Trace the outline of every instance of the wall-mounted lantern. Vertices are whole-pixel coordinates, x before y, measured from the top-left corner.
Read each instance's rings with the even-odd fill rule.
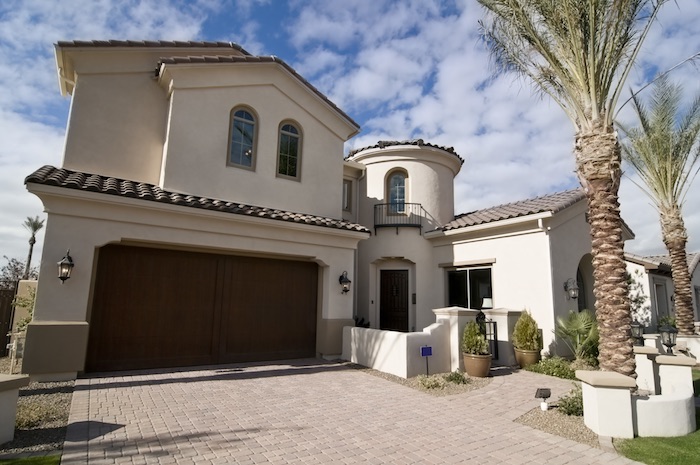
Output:
[[[58,269],[58,277],[61,281],[62,285],[68,278],[69,280],[74,264],[72,258],[69,253],[71,251],[68,249],[65,256],[57,263]]]
[[[678,331],[675,327],[666,325],[658,328],[660,335],[662,344],[667,347],[667,355],[674,355],[672,349],[676,344],[676,338]]]
[[[351,280],[349,279],[347,275],[347,271],[345,271],[340,275],[339,279],[339,283],[341,286],[341,290],[343,294],[346,294],[350,289]]]
[[[632,337],[634,340],[634,346],[644,346],[643,338],[644,326],[635,321],[630,324]]]
[[[579,295],[579,288],[577,283],[575,279],[569,278],[564,284],[564,289],[567,294],[567,299],[577,299]]]

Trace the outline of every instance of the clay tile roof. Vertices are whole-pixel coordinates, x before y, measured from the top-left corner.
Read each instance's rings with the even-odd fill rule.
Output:
[[[200,48],[219,48],[228,47],[244,53],[246,55],[251,55],[239,45],[231,42],[215,41],[176,41],[154,40],[92,40],[86,41],[74,40],[72,41],[58,41],[57,45],[64,48],[73,47],[146,47],[161,48],[165,47]]]
[[[405,145],[413,145],[421,147],[423,146],[428,147],[436,148],[444,151],[457,157],[463,165],[464,161],[455,151],[453,147],[449,147],[441,146],[425,142],[423,139],[411,139],[413,140],[393,141],[378,141],[377,144],[353,150],[349,153],[346,159],[350,159],[358,153],[369,149],[373,149],[377,148],[382,149],[386,147]]]
[[[369,233],[368,229],[361,225],[341,220],[244,204],[174,192],[166,191],[157,186],[145,183],[74,171],[46,165],[36,171],[25,178],[25,184],[31,183],[85,191],[162,203],[222,212],[231,214],[253,216],[273,220],[291,222],[343,230]]]
[[[568,207],[585,198],[585,195],[582,189],[575,189],[566,191],[506,204],[467,213],[457,216],[454,220],[439,229],[446,231],[513,218],[534,214],[546,212],[556,213]]]
[[[630,253],[625,253],[625,258],[630,261],[636,263],[647,266],[652,265],[652,267],[671,272],[671,264],[672,266],[670,255],[659,255],[641,256]],[[689,270],[691,276],[700,262],[700,253],[688,253],[686,257]]]
[[[161,58],[156,72],[160,72],[160,68],[162,64],[168,64],[175,65],[179,64],[228,63],[277,63],[313,92],[332,108],[341,115],[359,130],[360,126],[354,120],[331,101],[327,97],[308,81],[299,74],[283,60],[275,56],[242,56],[202,55],[200,56],[174,56]]]

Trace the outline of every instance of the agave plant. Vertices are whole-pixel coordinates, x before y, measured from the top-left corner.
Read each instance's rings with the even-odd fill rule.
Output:
[[[580,312],[571,311],[566,318],[557,317],[554,333],[558,337],[569,347],[574,354],[577,360],[584,360],[597,357],[599,334],[595,314],[589,310],[584,310]]]

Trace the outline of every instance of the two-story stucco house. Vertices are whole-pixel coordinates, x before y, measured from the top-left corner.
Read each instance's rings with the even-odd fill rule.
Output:
[[[421,141],[384,142],[343,155],[344,143],[359,131],[358,124],[279,58],[253,56],[234,43],[91,41],[57,43],[56,60],[60,91],[72,98],[62,167],[42,167],[26,178],[27,189],[42,200],[48,217],[34,319],[28,329],[23,371],[39,379],[73,378],[78,372],[167,367],[316,356],[336,357],[341,353],[343,328],[360,318],[376,329],[415,332],[435,322],[434,308],[455,307],[530,310],[543,331],[545,350],[557,352],[552,330],[556,317],[593,304],[589,229],[585,219],[586,201],[582,191],[574,190],[455,216],[453,182],[464,161],[454,150]],[[68,251],[74,265],[69,280],[55,279],[55,265]],[[507,340],[510,326],[498,329]]]

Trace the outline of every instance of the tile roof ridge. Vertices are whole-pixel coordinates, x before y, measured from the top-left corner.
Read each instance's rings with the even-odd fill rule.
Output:
[[[415,138],[417,139],[395,140],[379,140],[376,144],[352,150],[348,154],[344,159],[349,160],[357,154],[363,151],[377,148],[382,149],[389,147],[404,145],[412,145],[420,147],[429,147],[439,149],[455,156],[464,164],[464,159],[455,151],[454,147],[443,146],[426,142],[421,138]]]
[[[56,45],[64,48],[93,47],[131,47],[135,48],[142,47],[162,48],[171,47],[196,48],[205,48],[228,47],[239,51],[247,55],[251,55],[244,48],[235,42],[219,41],[204,41],[182,40],[123,40],[107,39],[105,40],[61,40],[56,42]]]

